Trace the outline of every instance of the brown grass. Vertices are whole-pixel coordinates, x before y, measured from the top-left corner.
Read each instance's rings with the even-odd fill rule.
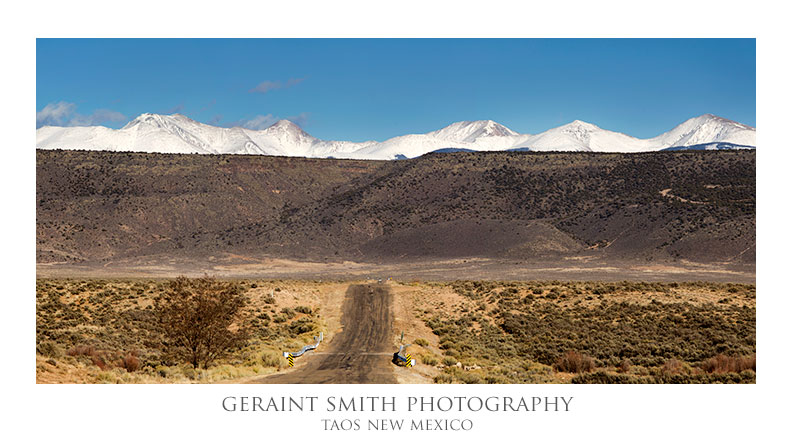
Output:
[[[96,366],[102,370],[105,370],[109,368],[108,364],[103,357],[97,354],[91,356],[92,363]]]
[[[662,372],[665,374],[675,375],[676,374],[683,374],[687,373],[687,368],[684,363],[677,359],[673,358],[666,361],[662,366]]]
[[[570,373],[585,373],[593,371],[595,368],[595,363],[592,358],[584,354],[574,351],[569,351],[560,357],[554,365],[555,370]]]
[[[101,370],[107,370],[115,368],[122,368],[131,373],[137,371],[141,368],[141,363],[137,351],[132,351],[125,354],[121,354],[117,352],[97,350],[94,346],[81,344],[70,348],[67,352],[67,356],[74,357],[87,357],[90,362]]]
[[[141,364],[137,356],[137,352],[128,352],[128,354],[122,358],[120,367],[124,368],[129,372],[134,372],[140,369]]]
[[[720,354],[704,361],[701,367],[706,373],[726,373],[735,372],[737,373],[746,370],[756,370],[756,356],[755,354],[747,356],[728,356]]]
[[[67,356],[96,356],[96,351],[93,346],[83,345],[78,345],[73,347],[67,351]]]

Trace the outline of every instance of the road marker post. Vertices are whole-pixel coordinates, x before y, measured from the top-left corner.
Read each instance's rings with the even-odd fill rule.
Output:
[[[297,352],[292,353],[288,352],[282,352],[283,356],[287,359],[289,367],[294,367],[294,359],[300,356],[309,351],[316,349],[319,345],[323,339],[323,334],[324,333],[320,332],[319,336],[315,336],[314,339],[317,343],[307,345]]]
[[[398,352],[394,353],[393,357],[392,362],[397,365],[407,367],[412,367],[416,364],[416,360],[408,353],[403,353],[404,351],[410,344],[406,345],[401,345]]]

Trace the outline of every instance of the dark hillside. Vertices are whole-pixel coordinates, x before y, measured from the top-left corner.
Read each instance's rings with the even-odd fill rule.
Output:
[[[570,256],[590,256],[643,262],[682,260],[710,263],[755,263],[755,151],[682,151],[636,154],[477,152],[438,153],[403,161],[364,161],[247,156],[211,156],[61,151],[37,151],[37,257],[39,262],[98,261],[163,254],[178,257],[202,257],[233,254],[319,260],[407,260],[415,258],[485,257],[524,260]]]

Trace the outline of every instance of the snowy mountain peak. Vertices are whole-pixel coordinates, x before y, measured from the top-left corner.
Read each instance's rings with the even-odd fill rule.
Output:
[[[494,136],[498,137],[505,136],[514,136],[518,135],[518,133],[498,123],[491,120],[484,121],[479,121],[475,122],[480,129],[475,133],[476,137],[490,137]]]
[[[279,120],[270,127],[275,128],[281,128],[288,129],[292,131],[299,130],[303,131],[302,130],[298,125],[289,120],[285,119],[280,119],[282,120]]]
[[[695,118],[694,118],[687,121],[693,120],[700,124],[712,123],[716,125],[727,125],[746,130],[755,130],[755,128],[732,120],[711,114],[704,114]]]
[[[570,133],[590,132],[603,130],[601,128],[594,124],[579,120],[575,120],[567,124],[558,127],[559,129]]]
[[[520,134],[492,120],[463,121],[453,123],[441,129],[424,134],[411,134],[395,137],[382,142],[363,142],[335,141],[316,139],[290,120],[280,120],[263,130],[218,127],[198,122],[180,114],[164,115],[145,113],[137,117],[119,130],[99,126],[89,127],[40,127],[36,133],[36,147],[46,149],[76,149],[178,153],[229,154],[249,154],[366,159],[391,159],[418,156],[441,149],[464,149],[480,151],[518,150],[547,151],[637,152],[718,144],[726,146],[756,147],[755,128],[710,114],[706,114],[689,119],[669,131],[650,139],[640,139],[624,134],[603,129],[593,124],[579,120],[536,134]]]
[[[310,143],[316,139],[307,133],[298,125],[283,118],[264,130],[264,133],[282,140],[288,140],[299,141],[303,143]]]
[[[128,123],[124,128],[130,128],[142,124],[146,124],[161,128],[167,128],[174,125],[187,123],[194,124],[201,124],[181,114],[163,115],[151,113],[143,113]]]
[[[553,134],[558,132],[561,136],[571,138],[585,147],[588,147],[591,139],[595,133],[600,133],[606,131],[593,124],[579,120],[575,120],[571,122],[546,132]]]
[[[710,114],[706,114],[686,120],[670,131],[654,138],[653,140],[670,147],[697,145],[714,142],[730,142],[735,144],[755,146],[755,128],[724,118]]]
[[[463,121],[453,123],[439,130],[428,133],[427,135],[450,141],[461,142],[473,142],[477,139],[483,137],[518,136],[518,133],[492,120],[480,120],[476,121]]]
[[[126,124],[122,129],[131,128],[140,124],[156,120],[156,114],[145,113],[140,115]]]
[[[595,130],[600,129],[599,127],[591,123],[579,120],[575,120],[565,125],[563,125],[563,127],[572,128],[584,128],[590,130]]]

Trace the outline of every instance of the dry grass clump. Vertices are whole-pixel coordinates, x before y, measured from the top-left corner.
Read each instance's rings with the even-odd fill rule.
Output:
[[[756,356],[755,354],[747,356],[728,356],[720,354],[704,361],[701,367],[706,373],[738,373],[747,370],[756,371]]]
[[[553,366],[555,370],[570,373],[583,373],[592,372],[595,368],[595,363],[592,358],[584,354],[574,351],[568,351],[558,359]]]
[[[134,372],[139,370],[141,366],[140,360],[137,355],[137,352],[134,351],[129,353],[121,359],[121,363],[120,367],[124,368],[129,372]]]
[[[141,362],[136,351],[130,351],[125,354],[106,350],[97,350],[94,346],[82,344],[79,344],[69,349],[66,354],[67,356],[77,358],[83,357],[102,370],[109,370],[115,368],[120,368],[132,373],[141,369]]]
[[[439,360],[438,359],[435,355],[426,353],[420,355],[420,361],[424,364],[432,366],[435,366],[439,364]]]
[[[262,364],[266,367],[273,367],[279,369],[283,367],[285,362],[281,355],[278,352],[270,351],[262,354],[261,357]]]
[[[77,357],[81,356],[88,357],[94,366],[98,366],[101,370],[105,370],[109,368],[108,362],[103,354],[100,354],[93,346],[83,345],[77,345],[67,351],[67,355],[73,357]]]
[[[688,369],[684,363],[677,359],[673,358],[668,360],[663,364],[661,369],[662,373],[670,375],[681,374],[688,374]]]
[[[92,356],[96,355],[96,351],[93,346],[83,345],[82,344],[71,348],[67,352],[67,356]]]

